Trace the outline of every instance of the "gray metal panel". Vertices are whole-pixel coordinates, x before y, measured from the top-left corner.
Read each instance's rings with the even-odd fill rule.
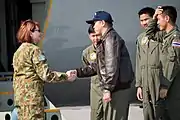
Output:
[[[159,5],[174,5],[180,13],[180,4],[179,0],[135,0],[137,1],[131,0],[71,0],[53,0],[53,2],[51,14],[49,24],[43,44],[43,48],[48,59],[50,66],[54,69],[62,71],[66,71],[66,70],[78,67],[81,65],[81,55],[82,51],[86,46],[90,44],[90,40],[88,39],[87,32],[88,25],[84,22],[88,19],[92,19],[94,13],[98,10],[103,10],[107,11],[113,15],[114,21],[114,27],[121,36],[125,40],[129,50],[133,64],[135,64],[135,43],[137,35],[139,34],[141,30],[139,24],[137,12],[142,8],[146,6],[150,6],[154,8]],[[50,98],[56,103],[54,104],[59,104],[64,102],[68,104],[74,102],[82,102],[82,99],[88,99],[88,81],[80,80],[82,81],[78,81],[74,84],[69,85],[65,85],[66,83],[62,85],[51,85],[47,86],[47,93]],[[52,91],[59,95],[59,97],[54,98],[52,94],[51,95]],[[177,23],[180,27],[179,15]],[[62,94],[66,91],[64,95]],[[70,94],[73,93],[73,95]]]
[[[6,26],[5,21],[6,23],[5,18],[5,0],[0,0],[0,17],[1,15],[0,23],[0,27],[1,31],[0,35],[1,33],[0,37],[0,41],[1,45],[0,47],[1,51],[0,49],[1,52],[0,57],[2,63],[6,70],[7,70],[7,58],[8,60],[7,55],[7,48],[6,33]]]

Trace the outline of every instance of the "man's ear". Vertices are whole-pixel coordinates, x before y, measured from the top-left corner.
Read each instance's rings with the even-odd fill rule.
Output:
[[[102,22],[102,26],[105,26],[106,23],[103,19]]]
[[[30,31],[29,33],[30,37],[32,37],[32,33],[34,33]]]
[[[167,14],[165,17],[166,22],[169,22],[170,20],[170,18]]]

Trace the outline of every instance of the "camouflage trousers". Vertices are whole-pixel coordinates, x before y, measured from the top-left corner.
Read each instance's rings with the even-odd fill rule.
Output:
[[[17,106],[18,114],[18,120],[45,120],[44,107],[45,106],[33,105],[22,105],[18,107]]]

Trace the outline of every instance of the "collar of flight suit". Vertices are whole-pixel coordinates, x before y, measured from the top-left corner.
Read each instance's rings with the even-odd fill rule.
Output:
[[[96,46],[92,44],[93,52],[96,52]]]
[[[169,36],[173,34],[174,34],[174,32],[178,30],[177,24],[175,27],[174,25],[174,28],[167,33],[166,34],[164,37],[164,39]]]

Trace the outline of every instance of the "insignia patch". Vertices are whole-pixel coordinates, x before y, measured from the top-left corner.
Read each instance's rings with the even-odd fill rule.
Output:
[[[180,47],[180,42],[172,42],[172,46],[176,47]]]
[[[143,45],[147,44],[148,40],[148,37],[143,37],[143,39],[141,41],[141,45]]]
[[[90,58],[91,60],[95,60],[96,58],[96,53],[94,52],[90,54]]]
[[[40,61],[44,61],[45,60],[45,56],[41,54],[39,57],[39,59]]]

